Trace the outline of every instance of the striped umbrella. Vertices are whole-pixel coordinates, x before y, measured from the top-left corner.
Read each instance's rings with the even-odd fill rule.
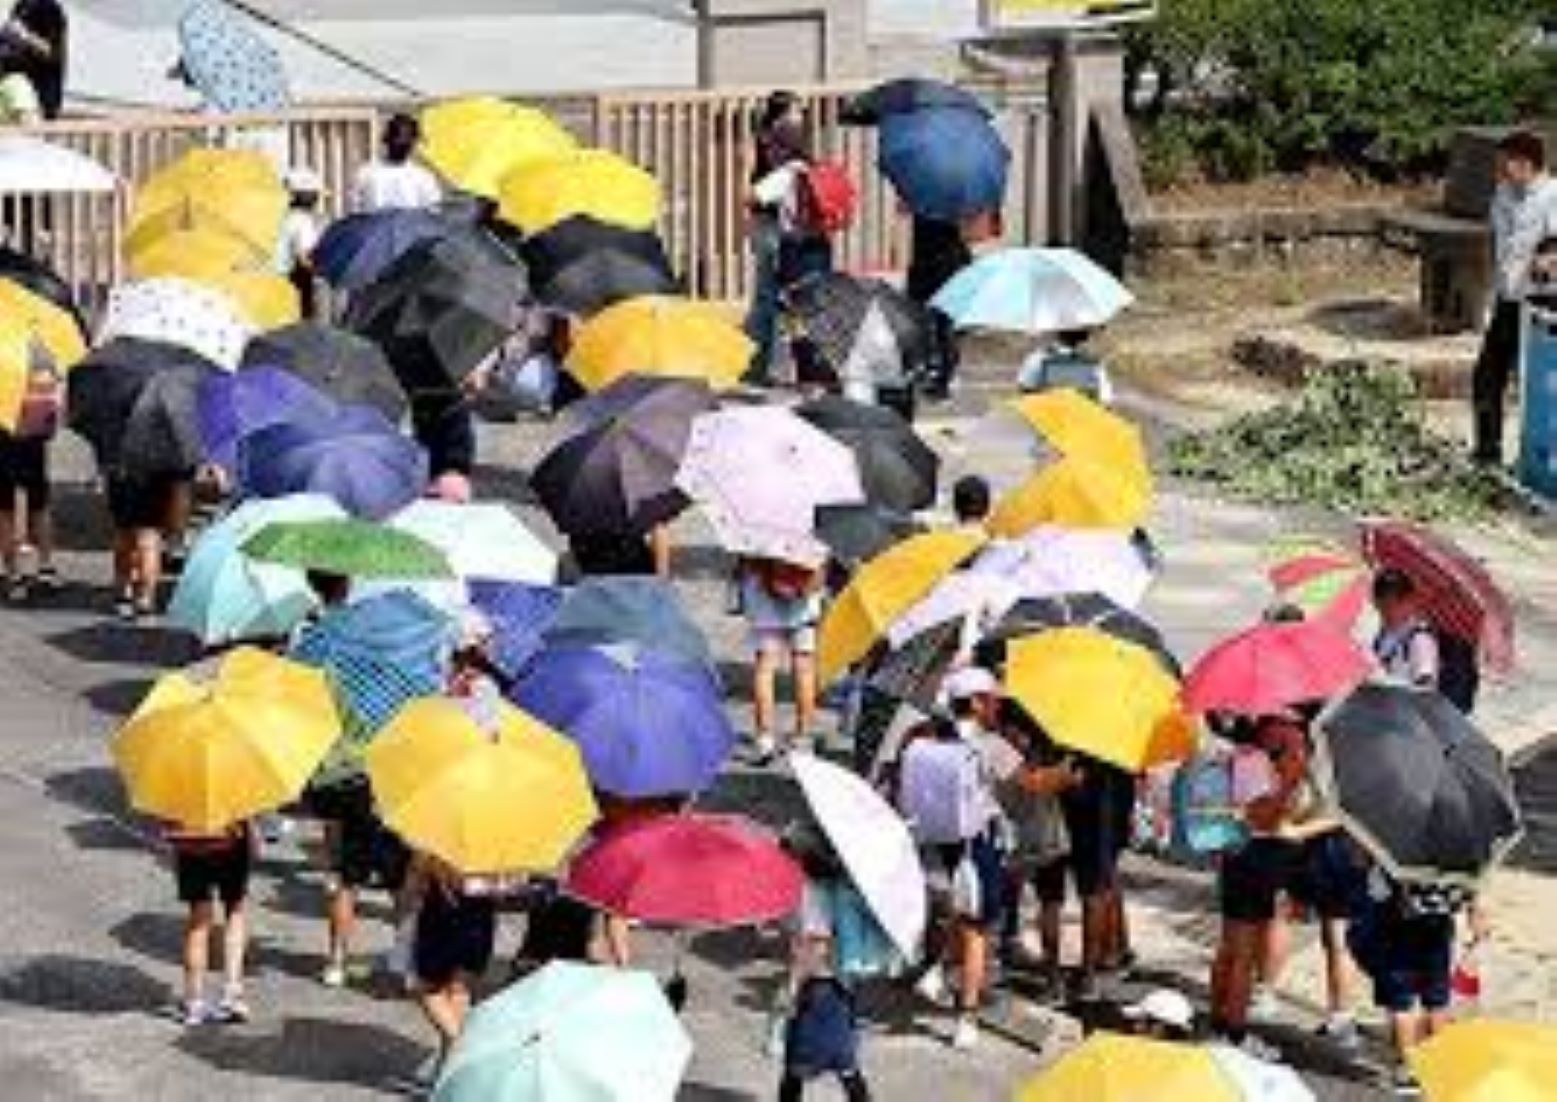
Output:
[[[1475,644],[1488,665],[1504,673],[1512,669],[1515,659],[1515,621],[1510,601],[1482,564],[1447,537],[1418,525],[1399,520],[1366,524],[1361,532],[1364,555],[1375,568],[1397,568],[1406,574],[1425,595],[1424,612],[1439,629]]]

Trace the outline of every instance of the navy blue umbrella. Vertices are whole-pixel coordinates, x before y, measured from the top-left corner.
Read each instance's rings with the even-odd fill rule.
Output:
[[[244,498],[271,498],[300,493],[319,493],[333,497],[350,515],[375,521],[386,518],[423,495],[428,479],[427,456],[420,446],[395,430],[380,412],[368,407],[348,407],[333,419],[313,423],[293,422],[272,425],[245,437],[237,447],[237,482]]]
[[[422,209],[392,209],[350,215],[331,224],[320,239],[312,255],[315,268],[327,282],[341,290],[356,291],[376,281],[402,256],[420,243],[448,236],[459,229],[452,220],[434,211]]]
[[[639,798],[697,794],[709,788],[734,745],[737,736],[726,715],[718,685],[706,669],[647,652],[627,658],[585,647],[548,650],[538,656],[512,695],[519,706],[578,743],[593,787],[612,795]]]
[[[879,85],[863,93],[846,103],[841,118],[846,124],[872,126],[893,115],[908,114],[931,108],[956,108],[976,114],[982,118],[990,117],[989,108],[976,96],[957,86],[922,78],[899,78]]]
[[[239,442],[248,435],[272,425],[290,422],[313,424],[330,420],[339,413],[339,406],[332,399],[290,372],[276,368],[263,368],[244,372],[215,374],[205,379],[200,388],[197,405],[197,422],[207,459],[229,471],[235,469]]]
[[[887,115],[881,122],[878,164],[906,206],[919,216],[954,223],[987,212],[999,210],[1003,207],[1011,153],[990,122],[976,113],[961,108],[935,107],[909,113]]]

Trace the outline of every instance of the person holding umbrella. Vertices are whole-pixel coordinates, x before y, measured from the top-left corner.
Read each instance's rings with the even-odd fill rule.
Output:
[[[433,173],[414,159],[422,138],[420,125],[413,116],[397,112],[385,124],[381,139],[382,158],[366,163],[357,173],[351,195],[352,211],[372,213],[380,211],[431,208],[442,199],[442,189]]]
[[[792,159],[792,153],[802,146],[803,102],[795,92],[780,90],[770,94],[757,116],[749,184],[753,191],[748,205],[750,234],[754,257],[753,297],[744,327],[756,346],[750,377],[759,382],[771,381],[772,361],[778,333],[781,308],[779,265],[781,222],[777,204],[762,201],[755,192],[756,186]]]
[[[777,707],[776,684],[780,667],[787,662],[794,678],[795,720],[794,748],[806,749],[815,724],[818,685],[815,659],[817,628],[822,613],[821,572],[811,567],[770,559],[746,558],[738,568],[740,608],[748,624],[754,659],[753,676],[754,736],[758,763],[768,764],[781,749],[774,734]]]

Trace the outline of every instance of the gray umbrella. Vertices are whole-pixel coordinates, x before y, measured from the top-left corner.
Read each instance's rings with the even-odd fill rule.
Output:
[[[672,587],[659,579],[644,577],[603,577],[586,579],[566,595],[557,615],[544,636],[548,646],[622,647],[658,652],[692,663],[712,666],[712,656],[706,638],[685,611]]]
[[[1521,814],[1502,752],[1457,709],[1437,693],[1394,684],[1369,683],[1333,705],[1316,724],[1315,775],[1321,791],[1349,831],[1399,881],[1406,884],[1474,884],[1512,850],[1521,833]]]

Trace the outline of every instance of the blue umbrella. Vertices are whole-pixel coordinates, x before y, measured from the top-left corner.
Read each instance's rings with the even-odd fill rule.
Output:
[[[291,101],[286,75],[280,57],[251,24],[225,4],[209,0],[196,0],[182,14],[178,25],[181,47],[180,65],[183,73],[213,109],[223,113],[266,113],[288,109]]]
[[[989,122],[972,111],[941,107],[885,116],[881,123],[878,163],[906,206],[922,217],[953,222],[1003,208],[1011,154],[998,133]]]
[[[563,599],[562,591],[553,587],[474,579],[467,584],[469,603],[486,617],[493,629],[492,656],[498,668],[511,677],[516,677],[544,647],[544,633],[554,621]]]
[[[442,692],[446,684],[448,659],[458,633],[454,620],[411,592],[389,592],[327,611],[317,622],[304,628],[293,642],[288,657],[326,673],[341,711],[346,735],[342,748],[326,762],[325,781],[360,772],[360,751],[410,701]]]
[[[718,686],[708,670],[647,651],[631,657],[588,648],[557,648],[541,652],[512,694],[516,704],[579,744],[592,784],[601,791],[631,799],[703,792],[713,783],[737,736],[726,715]]]
[[[446,217],[426,209],[396,209],[354,214],[334,222],[321,237],[312,255],[315,266],[324,279],[339,290],[356,291],[374,282],[403,255],[422,242],[452,235],[458,227]]]
[[[671,586],[657,579],[644,577],[603,577],[585,579],[567,595],[545,638],[548,646],[563,647],[629,646],[665,654],[688,663],[711,666],[712,656],[707,640],[683,608]]]
[[[322,423],[277,423],[245,437],[238,446],[237,479],[243,497],[268,498],[297,493],[322,493],[334,498],[350,515],[380,521],[420,497],[427,484],[427,459],[424,451],[413,441],[397,432],[379,411],[366,407],[346,407],[336,418]]]
[[[239,440],[271,425],[291,422],[312,424],[326,421],[338,415],[339,406],[326,395],[291,373],[277,368],[263,368],[239,373],[222,373],[207,378],[201,385],[196,408],[197,424],[206,454],[210,461],[230,471],[236,467]]]

